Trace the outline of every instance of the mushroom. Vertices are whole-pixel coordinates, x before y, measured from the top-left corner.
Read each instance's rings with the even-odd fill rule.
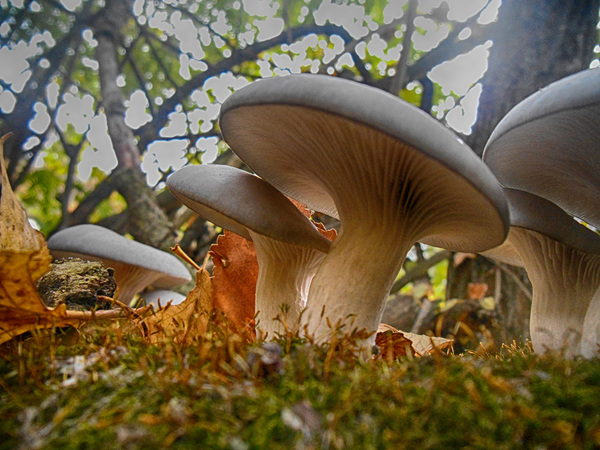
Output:
[[[505,189],[509,203],[511,226],[506,242],[502,244],[504,251],[509,247],[518,254],[519,260],[525,268],[532,284],[532,304],[530,320],[530,333],[534,351],[542,353],[548,349],[565,351],[565,356],[570,357],[580,354],[580,346],[586,313],[589,304],[600,284],[600,236],[580,224],[558,206],[537,196],[519,190]],[[498,248],[483,253],[502,260],[506,253],[496,253]]]
[[[145,305],[152,305],[156,307],[160,306],[159,305],[159,301],[162,307],[166,306],[169,302],[172,305],[176,305],[181,303],[186,300],[186,296],[174,291],[163,289],[144,292],[140,297],[144,301]]]
[[[167,178],[167,186],[176,198],[203,217],[216,225],[230,230],[253,242],[255,247],[259,266],[259,274],[256,287],[256,308],[259,322],[256,327],[272,338],[275,333],[285,331],[282,323],[274,319],[284,311],[286,315],[287,324],[290,329],[297,327],[302,311],[305,306],[308,288],[316,269],[330,247],[331,243],[289,199],[259,177],[233,167],[217,165],[196,165],[184,167]]]
[[[590,303],[584,319],[581,343],[581,355],[588,358],[598,357],[600,352],[600,287],[594,295]]]
[[[483,156],[484,161],[492,169],[503,186],[529,192],[553,202],[569,213],[600,229],[600,184],[599,180],[600,162],[600,69],[588,69],[555,82],[528,97],[512,109],[498,124],[487,143]]]
[[[63,229],[50,237],[47,243],[53,258],[77,257],[82,259],[100,261],[106,266],[114,269],[114,277],[118,287],[116,296],[121,302],[129,304],[135,295],[149,285],[161,288],[167,288],[182,284],[191,280],[190,274],[182,262],[173,255],[144,244],[129,239],[113,231],[97,225],[89,224],[83,224]]]
[[[221,105],[220,126],[225,140],[235,153],[256,173],[284,193],[313,209],[341,219],[340,232],[312,281],[307,303],[307,332],[319,341],[327,339],[332,331],[331,325],[374,333],[377,329],[389,291],[411,246],[417,241],[460,251],[481,251],[501,244],[508,231],[508,209],[501,187],[493,175],[471,149],[440,123],[419,109],[383,91],[352,81],[321,75],[291,75],[260,80],[235,92]],[[363,345],[373,345],[375,337],[373,333]]]

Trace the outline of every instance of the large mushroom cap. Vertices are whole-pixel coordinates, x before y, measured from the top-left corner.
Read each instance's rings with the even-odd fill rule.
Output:
[[[425,233],[417,238],[433,245],[462,251],[480,251],[501,244],[508,231],[508,211],[501,187],[491,172],[471,150],[449,130],[419,109],[383,91],[354,82],[327,76],[311,75],[293,75],[260,80],[236,92],[225,101],[221,110],[220,123],[224,138],[236,154],[259,175],[284,193],[314,209],[336,217],[342,203],[356,202],[358,209],[370,203],[393,203],[407,215],[419,216],[422,209],[437,210],[437,217],[424,227]]]
[[[147,245],[126,238],[113,231],[97,225],[89,224],[83,224],[64,229],[55,234],[48,239],[48,248],[55,257],[77,256],[97,260],[103,260],[108,266],[112,262],[138,267],[156,273],[156,279],[151,283],[158,287],[170,287],[185,283],[191,279],[190,274],[184,265],[175,256]]]
[[[195,165],[182,168],[168,178],[167,185],[176,198],[203,217],[219,226],[230,230],[252,241],[248,230],[285,243],[308,247],[327,252],[331,243],[327,238],[320,234],[314,225],[280,192],[263,180],[247,172],[229,166],[207,165]]]
[[[582,71],[551,84],[522,101],[507,114],[492,133],[484,152],[483,159],[504,186],[532,193],[554,202],[571,214],[595,226],[600,228],[600,156],[600,69]]]

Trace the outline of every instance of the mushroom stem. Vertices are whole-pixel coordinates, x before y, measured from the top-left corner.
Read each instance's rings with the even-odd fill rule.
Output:
[[[371,229],[367,226],[354,230],[342,229],[320,266],[311,284],[306,314],[308,335],[320,342],[328,339],[331,333],[343,326],[345,332],[365,330],[369,333],[376,331],[381,319],[386,300],[392,285],[413,242],[410,238],[398,238],[397,233],[388,233],[380,229]],[[375,341],[375,333],[363,344],[372,346]]]
[[[600,353],[600,287],[594,295],[589,305],[584,321],[582,334],[581,351],[581,355],[586,358],[591,358],[598,357]]]
[[[509,239],[519,251],[533,287],[533,293],[530,323],[530,329],[532,344],[536,352],[543,352],[547,350],[565,350],[565,357],[572,357],[579,353],[584,321],[588,307],[600,283],[600,256],[580,251],[533,231],[515,227],[510,232]]]
[[[278,333],[297,330],[301,313],[305,306],[310,284],[318,267],[326,254],[310,248],[289,244],[266,237],[249,230],[256,250],[259,267],[259,273],[256,288],[256,304],[255,309],[258,314],[258,330],[267,333],[267,337],[272,338]]]

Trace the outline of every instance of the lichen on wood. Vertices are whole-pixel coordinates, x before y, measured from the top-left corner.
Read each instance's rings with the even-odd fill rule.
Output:
[[[37,283],[39,293],[45,304],[50,308],[65,302],[67,309],[81,311],[96,309],[110,309],[111,303],[98,299],[99,296],[113,297],[116,287],[116,283],[113,276],[113,269],[104,267],[101,262],[91,261],[86,261],[76,258],[66,258],[55,260],[52,264],[52,270],[43,276]]]

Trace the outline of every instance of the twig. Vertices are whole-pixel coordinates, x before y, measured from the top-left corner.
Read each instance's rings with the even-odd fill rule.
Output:
[[[171,251],[172,251],[181,258],[183,259],[191,265],[198,271],[202,269],[194,260],[187,255],[179,245],[180,244],[177,244],[173,247],[171,247]],[[205,259],[204,265],[206,265],[206,261]]]

